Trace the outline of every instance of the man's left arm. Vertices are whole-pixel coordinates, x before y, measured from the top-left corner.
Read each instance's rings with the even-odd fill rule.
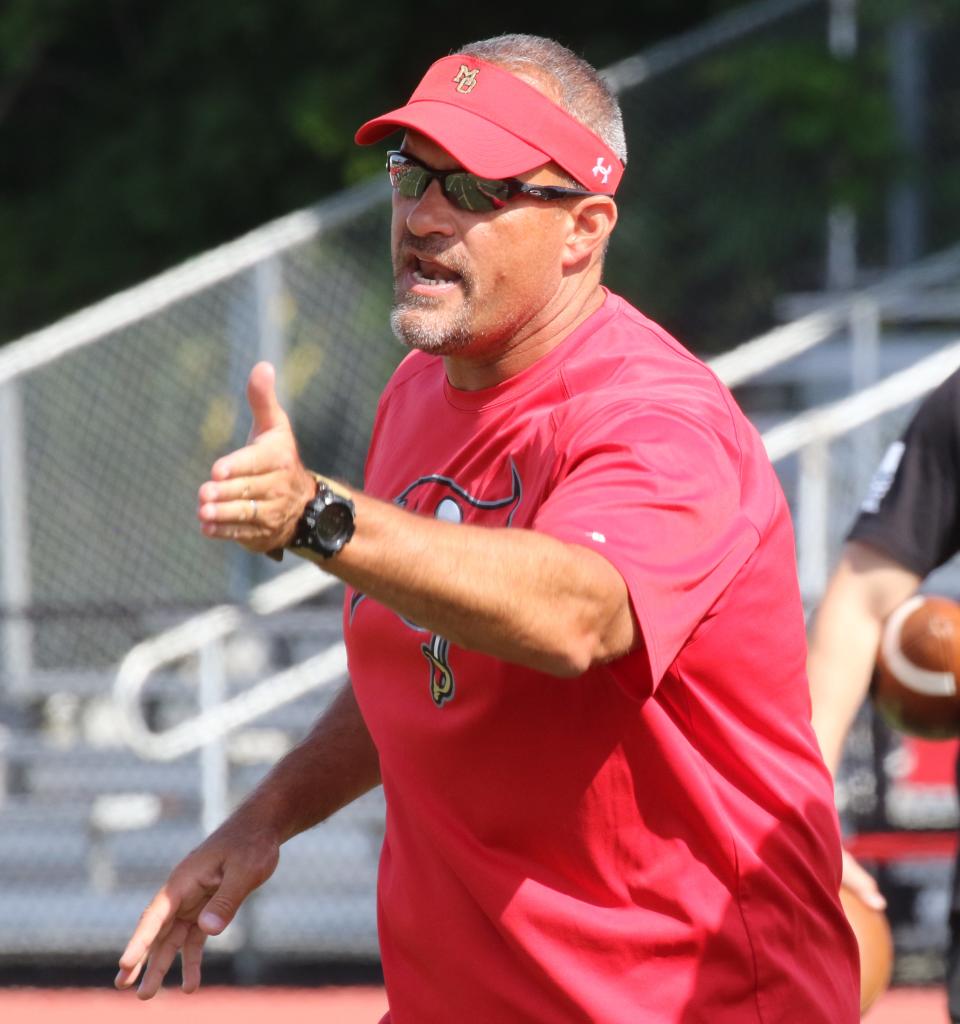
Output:
[[[332,487],[352,500],[356,508],[356,531],[347,545],[329,560],[310,553],[305,556],[356,589],[420,625],[461,646],[555,675],[578,675],[593,665],[625,655],[640,639],[624,580],[611,563],[593,550],[529,530],[452,524],[422,517],[335,482]],[[316,481],[301,463],[291,426],[275,395],[273,368],[261,362],[252,371],[247,393],[254,419],[250,445],[218,460],[199,494],[199,516],[206,536],[236,541],[251,551],[264,552],[290,543],[305,505],[315,495]]]

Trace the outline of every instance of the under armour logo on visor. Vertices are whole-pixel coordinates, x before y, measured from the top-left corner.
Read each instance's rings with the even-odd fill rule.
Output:
[[[480,69],[478,68],[470,69],[466,64],[461,64],[458,72],[452,81],[456,84],[458,93],[469,94],[474,89],[477,84],[477,79]]]
[[[606,184],[613,167],[604,165],[602,155],[597,160],[596,164],[592,170],[592,172],[595,177],[602,176],[602,184]]]

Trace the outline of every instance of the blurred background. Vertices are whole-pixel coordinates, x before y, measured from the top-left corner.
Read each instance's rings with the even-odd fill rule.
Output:
[[[752,3],[648,1],[626,15],[621,3],[547,12],[522,4],[478,18],[443,5],[247,0],[226,4],[5,0],[0,21],[0,981],[104,980],[144,904],[170,869],[307,729],[343,675],[338,588],[306,571],[204,541],[195,524],[195,492],[215,458],[244,442],[249,426],[242,388],[256,359],[274,360],[307,464],[358,483],[378,392],[403,353],[389,333],[388,190],[381,147],[356,148],[351,136],[362,121],[403,101],[431,61],[471,40],[514,30],[553,36],[602,68],[624,107],[630,155],[606,282],[714,365],[762,432],[795,514],[802,593],[812,612],[877,461],[923,396],[960,363],[960,0],[762,0]],[[940,982],[957,816],[952,741],[929,743],[892,733],[864,706],[836,789],[844,827],[887,892],[895,937],[897,985]],[[384,808],[376,792],[286,847],[278,872],[210,949],[213,975],[231,982],[378,978],[374,887]],[[949,565],[927,586],[960,598],[957,568]]]

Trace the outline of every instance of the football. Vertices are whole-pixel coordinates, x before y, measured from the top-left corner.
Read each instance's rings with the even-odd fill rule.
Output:
[[[906,733],[929,739],[944,739],[960,735],[960,696],[957,689],[960,676],[960,604],[945,597],[918,594],[902,604],[889,616],[884,625],[871,690],[876,707],[889,724]]]
[[[894,950],[891,930],[885,914],[870,907],[846,887],[841,887],[840,894],[841,904],[857,939],[860,963],[860,1009],[862,1015],[887,988],[891,979],[894,956]]]

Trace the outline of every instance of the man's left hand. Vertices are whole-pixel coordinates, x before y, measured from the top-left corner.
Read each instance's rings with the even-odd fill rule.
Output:
[[[316,481],[302,464],[290,422],[276,395],[274,366],[262,361],[252,368],[247,387],[247,397],[253,416],[248,445],[217,460],[211,470],[211,478],[200,487],[198,513],[203,532],[208,537],[234,541],[251,551],[260,553],[283,547],[292,540],[303,509],[316,492]]]

